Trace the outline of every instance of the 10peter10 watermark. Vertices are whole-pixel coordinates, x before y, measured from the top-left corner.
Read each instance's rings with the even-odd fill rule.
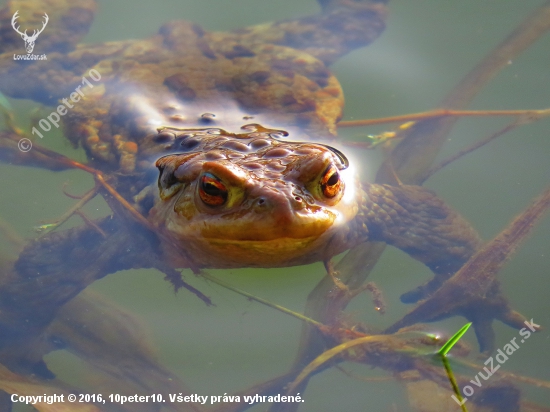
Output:
[[[59,123],[61,119],[68,111],[68,109],[72,109],[75,105],[70,104],[67,97],[60,100],[63,103],[58,106],[56,111],[54,111],[46,118],[41,119],[38,123],[38,126],[45,132],[50,131],[52,123],[57,128],[59,128]],[[81,89],[83,86],[87,86],[92,89],[94,86],[84,75],[82,78],[82,85],[77,86],[74,92],[71,93],[69,97],[73,103],[78,103],[85,95]],[[101,81],[101,76],[99,72],[93,68],[88,71],[88,76],[95,82]],[[42,134],[36,127],[32,127],[32,134],[43,138]]]

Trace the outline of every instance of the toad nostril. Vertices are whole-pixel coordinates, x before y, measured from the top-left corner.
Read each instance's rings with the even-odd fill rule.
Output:
[[[302,198],[298,196],[295,196],[294,199],[298,202],[302,202]]]
[[[257,204],[261,206],[265,204],[266,202],[264,198],[259,198],[257,202]]]

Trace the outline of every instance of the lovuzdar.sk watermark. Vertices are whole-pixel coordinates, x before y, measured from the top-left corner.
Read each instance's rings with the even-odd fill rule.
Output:
[[[24,32],[20,31],[20,27],[17,22],[19,10],[17,10],[14,14],[11,21],[12,26],[15,31],[21,36],[25,43],[25,48],[28,54],[14,54],[14,60],[47,60],[46,54],[37,55],[32,53],[33,52],[36,40],[45,28],[49,20],[48,16],[45,12],[43,17],[44,19],[43,24],[41,29],[33,30],[33,35],[28,35],[26,29]]]
[[[483,371],[479,371],[474,378],[469,382],[473,385],[467,385],[462,388],[463,398],[461,402],[455,395],[452,395],[453,400],[462,406],[474,393],[476,387],[480,388],[484,381],[488,380],[509,358],[520,346],[516,341],[517,337],[513,337],[502,349],[497,349],[497,354],[493,357],[489,357],[483,364],[488,366],[483,368]],[[524,343],[531,335],[532,333],[536,332],[540,325],[534,323],[533,319],[530,321],[525,321],[526,328],[522,328],[519,332],[520,336],[521,336],[520,343]]]

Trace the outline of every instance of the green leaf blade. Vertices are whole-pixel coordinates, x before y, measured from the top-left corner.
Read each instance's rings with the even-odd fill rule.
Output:
[[[465,325],[450,338],[441,348],[438,352],[440,355],[445,357],[447,354],[458,341],[466,332],[470,327],[472,324],[472,322],[470,322]]]

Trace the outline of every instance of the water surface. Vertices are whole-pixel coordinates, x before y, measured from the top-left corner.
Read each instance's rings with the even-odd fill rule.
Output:
[[[198,279],[187,272],[187,279],[214,300],[216,307],[208,307],[185,291],[175,294],[159,272],[145,270],[134,270],[111,275],[91,287],[120,304],[142,321],[158,352],[159,360],[186,382],[192,391],[201,394],[220,394],[233,392],[284,373],[292,363],[298,343],[301,325],[298,321]],[[434,107],[459,79],[543,1],[530,0],[515,2],[464,0],[460,2],[391,0],[387,31],[373,45],[350,54],[332,66],[346,93],[345,119],[371,118],[426,110]],[[444,169],[425,184],[466,216],[486,240],[494,236],[550,182],[550,140],[547,121],[522,127]],[[176,17],[196,22],[208,30],[227,30],[263,22],[313,14],[319,9],[315,1],[167,1],[120,0],[115,2],[102,1],[94,25],[86,39],[89,43],[130,38],[141,38],[154,34],[161,24]],[[25,237],[34,237],[32,226],[56,218],[74,202],[61,194],[62,185],[67,182],[72,193],[82,193],[91,187],[91,177],[76,171],[58,173],[0,164],[0,215]],[[537,109],[550,105],[550,38],[545,37],[515,60],[477,97],[471,107],[479,109]],[[505,293],[518,311],[545,326],[548,319],[550,219],[545,219],[500,274]],[[393,381],[365,383],[348,377],[333,369],[312,378],[301,411],[345,410],[408,411],[405,387]],[[349,309],[354,319],[381,327],[390,324],[411,309],[399,302],[398,296],[425,281],[431,275],[425,268],[401,252],[388,248],[371,277],[384,292],[388,305],[387,314],[380,318],[367,297],[359,297]],[[289,269],[210,271],[236,286],[301,313],[307,295],[324,274],[321,264]],[[548,331],[537,332],[505,365],[506,370],[546,380],[550,366]],[[451,154],[506,124],[507,119],[459,121],[441,157]],[[88,381],[83,362],[60,350],[47,356],[48,365],[61,379],[74,383]],[[83,160],[83,153],[73,150],[59,133],[49,133],[43,140],[44,145]],[[381,150],[355,156],[366,176],[372,177],[384,154]],[[497,348],[509,341],[518,332],[496,323]],[[434,331],[452,333],[464,323],[462,318],[431,325]],[[12,101],[22,125],[35,103]],[[91,217],[109,213],[102,201],[96,200],[85,208]],[[541,404],[550,405],[550,393],[530,388],[525,391]],[[371,370],[368,366],[346,365],[362,376],[385,376],[385,372]],[[381,129],[346,130],[345,135],[353,137]],[[476,349],[475,337],[471,331],[464,337]],[[10,253],[5,239],[0,239],[3,253]],[[266,410],[261,404],[252,410]]]

